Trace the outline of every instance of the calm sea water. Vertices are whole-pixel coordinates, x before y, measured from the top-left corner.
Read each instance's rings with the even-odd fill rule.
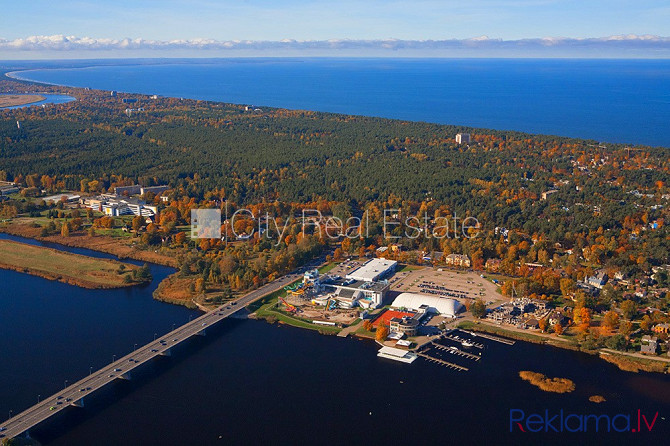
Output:
[[[351,59],[219,59],[205,61],[199,60],[133,65],[131,61],[120,61],[120,66],[109,66],[109,62],[91,61],[91,67],[24,71],[19,76],[31,80],[83,87],[237,103],[375,116],[476,127],[502,129],[585,138],[608,142],[670,146],[670,134],[665,130],[670,119],[670,60],[607,60]]]
[[[248,320],[227,320],[209,330],[206,337],[196,337],[173,350],[173,357],[159,358],[138,370],[131,381],[118,381],[88,398],[83,409],[71,408],[32,430],[30,435],[47,445],[308,444],[610,444],[662,444],[670,432],[670,379],[664,375],[626,373],[596,358],[584,354],[518,342],[513,347],[487,341],[481,362],[455,358],[449,360],[471,367],[469,372],[457,372],[418,359],[411,366],[377,358],[375,343],[320,335],[309,331]],[[153,265],[154,282],[146,287],[98,291],[86,290],[16,272],[0,270],[0,359],[0,419],[37,401],[37,395],[44,397],[102,365],[132,350],[134,343],[147,342],[197,312],[151,300],[151,291],[171,269]],[[558,411],[605,414],[635,414],[638,408],[650,415],[660,412],[652,433],[529,434],[509,433],[509,410],[513,407],[529,412]],[[541,392],[518,378],[519,370],[531,370],[575,380],[575,392],[561,395]],[[588,401],[589,395],[603,395],[608,400],[599,406]],[[73,252],[110,257],[87,250],[63,248]]]

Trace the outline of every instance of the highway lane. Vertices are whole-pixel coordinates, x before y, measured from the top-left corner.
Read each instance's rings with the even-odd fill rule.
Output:
[[[79,405],[83,398],[87,396],[116,379],[130,379],[130,372],[150,360],[161,355],[169,355],[172,347],[195,335],[201,334],[208,327],[224,319],[257,300],[283,287],[300,278],[300,274],[304,269],[316,267],[317,263],[313,263],[295,273],[284,276],[260,287],[235,300],[222,305],[216,309],[202,315],[96,371],[20,413],[0,425],[0,438],[13,438],[27,431],[34,426],[67,407]]]

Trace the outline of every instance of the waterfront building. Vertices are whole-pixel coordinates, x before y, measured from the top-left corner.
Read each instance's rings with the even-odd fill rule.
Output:
[[[654,336],[654,337],[648,336],[650,335],[646,335],[641,338],[640,352],[647,354],[656,354],[658,347],[658,338]]]

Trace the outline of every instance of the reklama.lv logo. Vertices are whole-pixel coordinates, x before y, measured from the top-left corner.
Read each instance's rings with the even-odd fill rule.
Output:
[[[613,432],[651,432],[658,418],[658,412],[648,418],[640,409],[630,414],[620,413],[612,416],[605,414],[590,414],[564,413],[563,408],[558,412],[551,413],[548,409],[541,413],[533,413],[526,415],[525,411],[518,409],[510,409],[509,418],[509,432],[535,433],[540,432]]]

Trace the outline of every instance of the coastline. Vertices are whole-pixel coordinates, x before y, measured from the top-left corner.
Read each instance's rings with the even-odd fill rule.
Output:
[[[467,321],[458,325],[458,328],[476,332],[488,333],[508,337],[508,338],[530,343],[550,346],[586,354],[592,356],[597,356],[602,360],[616,365],[620,370],[635,373],[641,371],[665,374],[670,374],[670,359],[658,357],[645,357],[643,358],[636,356],[632,353],[612,350],[604,348],[596,350],[589,350],[583,349],[568,340],[559,343],[557,339],[546,338],[532,333],[520,333],[500,327],[478,322]]]
[[[285,102],[265,103],[265,97],[260,99],[253,96],[242,96],[221,98],[208,95],[199,95],[192,92],[162,93],[153,88],[122,88],[105,85],[104,87],[91,89],[100,91],[115,90],[123,94],[144,95],[158,94],[167,97],[180,97],[200,101],[238,105],[253,103],[263,108],[313,112],[413,122],[423,122],[440,125],[451,125],[476,130],[487,129],[501,131],[510,131],[539,136],[552,136],[599,141],[605,144],[643,145],[651,147],[670,147],[670,142],[660,141],[641,142],[632,135],[589,134],[589,132],[573,133],[574,125],[563,128],[546,128],[535,126],[519,127],[512,122],[481,122],[474,118],[459,119],[454,117],[424,116],[410,116],[384,113],[377,110],[354,110],[328,106],[324,108],[314,104],[292,104]],[[20,69],[5,73],[8,79],[21,82],[67,88],[85,88],[61,83],[30,79],[27,75],[33,71],[81,70],[95,68],[162,66],[182,66],[203,63],[200,59],[181,58],[176,61],[157,58],[155,61],[149,58],[138,62],[127,59],[113,59],[113,63],[94,63],[90,60],[84,60],[85,65],[77,66],[62,66]],[[212,64],[217,61],[223,61],[239,59],[250,59],[245,57],[220,57],[208,59],[205,63]],[[395,61],[438,60],[443,58],[388,58]],[[323,60],[348,61],[352,58],[307,58],[302,59],[319,61]],[[279,61],[292,58],[274,57],[264,57],[270,61]],[[505,59],[519,62],[527,59]],[[643,59],[655,63],[658,59]],[[604,59],[608,61],[618,61],[621,59]],[[386,58],[372,58],[372,60],[383,60]],[[484,58],[480,60],[495,60],[488,58]],[[600,59],[582,59],[587,61]],[[521,116],[518,122],[524,122]]]
[[[42,70],[40,69],[28,69],[26,70],[20,70],[8,72],[4,73],[7,78],[17,81],[38,84],[42,84],[52,86],[72,88],[77,88],[79,87],[74,87],[62,84],[52,83],[44,81],[35,81],[30,79],[24,78],[19,75],[21,73]]]
[[[16,236],[28,238],[40,241],[56,243],[64,246],[76,248],[84,248],[116,256],[120,261],[127,258],[174,268],[178,266],[175,258],[151,252],[131,248],[120,244],[112,240],[106,240],[104,236],[100,235],[92,238],[99,243],[92,243],[87,236],[83,236],[74,234],[67,238],[59,235],[53,235],[44,237],[38,234],[39,229],[31,228],[26,225],[13,225],[0,225],[0,232]],[[105,244],[100,244],[104,242],[109,242]]]
[[[16,272],[28,274],[48,280],[55,281],[82,288],[93,290],[116,289],[125,288],[139,285],[146,282],[135,282],[126,284],[112,285],[106,285],[98,284],[78,278],[68,277],[30,268],[22,267],[5,263],[0,260],[0,269],[10,270]]]
[[[139,269],[136,265],[127,264],[109,259],[102,259],[71,253],[53,248],[31,245],[10,240],[0,240],[0,250],[6,251],[0,260],[0,268],[28,274],[50,280],[57,281],[87,289],[115,289],[129,287],[146,283],[146,280],[140,281],[128,281],[126,274]],[[8,257],[6,250],[11,250],[9,257],[13,259],[14,263],[6,261]],[[68,271],[67,267],[74,265],[78,266],[72,271]],[[35,259],[40,258],[42,262],[40,267]],[[12,252],[17,253],[12,258]]]

